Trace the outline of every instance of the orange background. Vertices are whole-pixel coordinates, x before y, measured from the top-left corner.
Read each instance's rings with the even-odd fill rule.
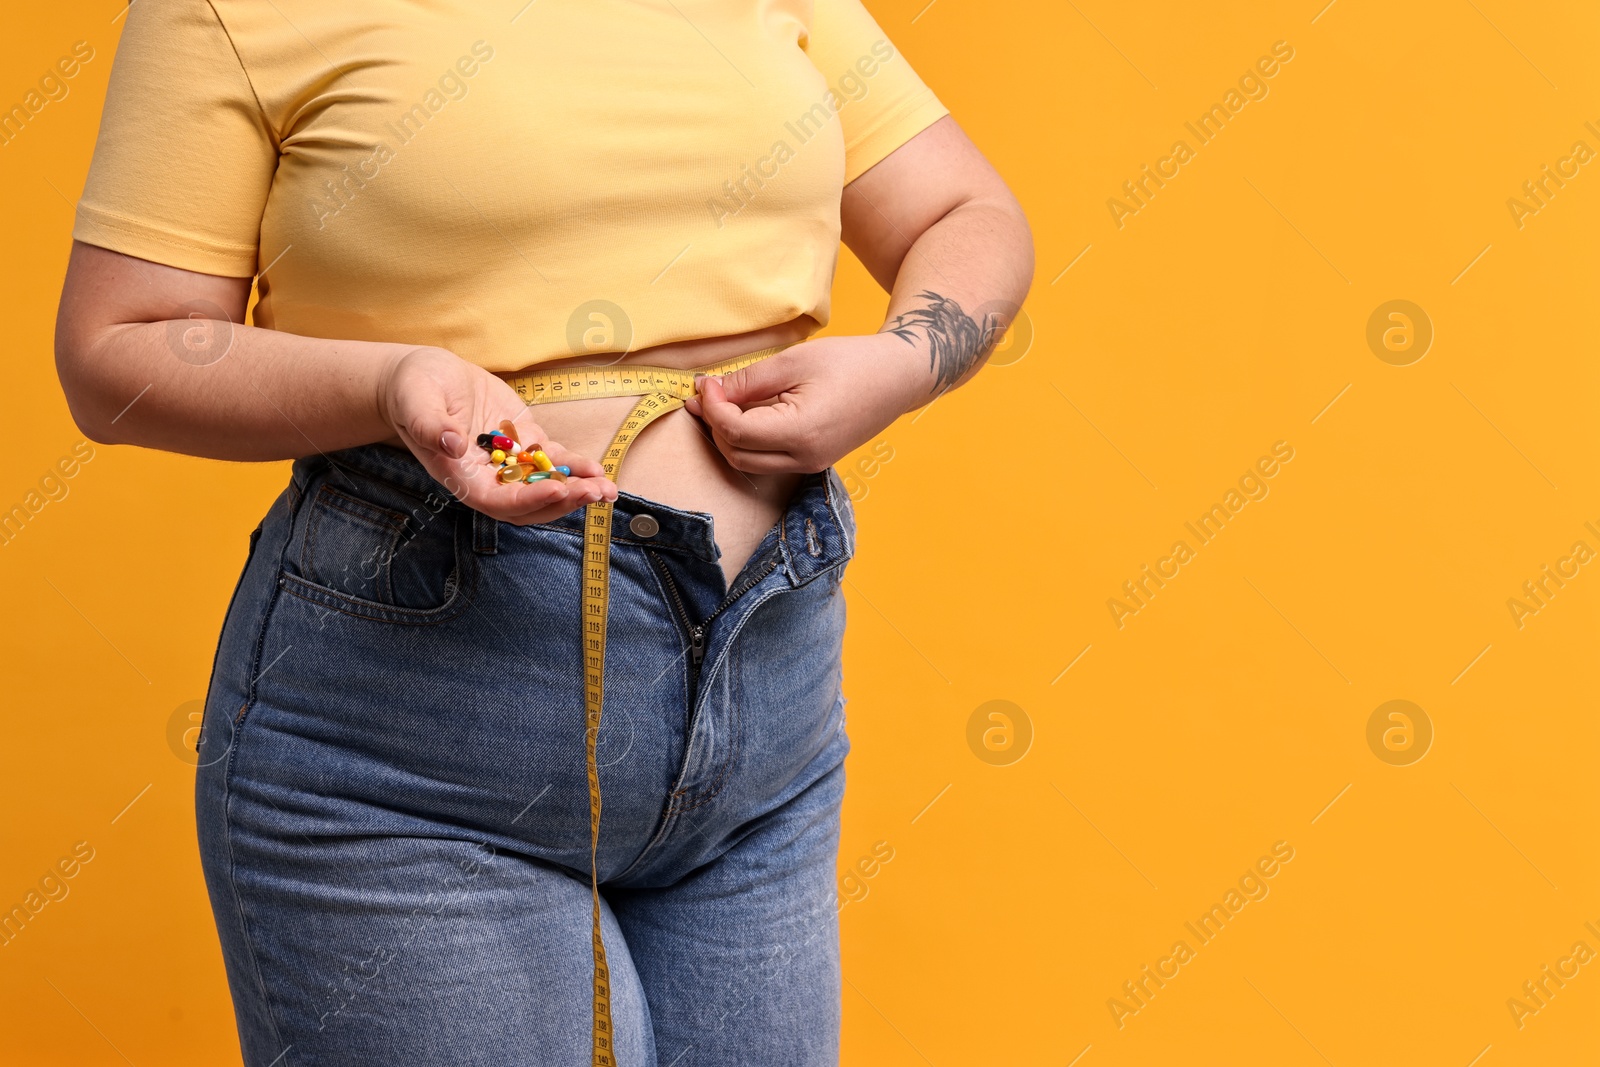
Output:
[[[1590,162],[1520,228],[1506,202],[1582,141],[1600,152],[1600,12],[1584,4],[1276,2],[1223,6],[869,1],[883,27],[1007,178],[1031,214],[1041,262],[1027,319],[975,383],[886,429],[864,468],[847,462],[863,531],[850,571],[846,683],[853,748],[841,865],[847,1064],[1572,1064],[1600,1059],[1600,963],[1588,962],[1519,1026],[1506,1002],[1583,943],[1600,953],[1595,755],[1600,566],[1589,562],[1520,626],[1506,603],[1581,541],[1600,552],[1595,332],[1600,163]],[[7,698],[0,755],[0,908],[20,901],[81,840],[94,855],[0,956],[0,1061],[209,1065],[238,1061],[231,1011],[197,859],[181,706],[202,696],[217,631],[253,525],[286,476],[284,465],[236,465],[102,446],[0,554]],[[19,503],[79,440],[53,376],[51,332],[71,227],[121,21],[110,3],[21,7],[0,44],[0,103],[10,105],[81,38],[97,55],[0,156],[7,254],[0,262],[10,344],[0,508]],[[1280,40],[1295,52],[1208,145],[1185,130]],[[1281,440],[1294,454],[1208,545],[1185,530]],[[1279,841],[1294,853],[1208,945],[1187,930]],[[1366,330],[1375,308],[1399,298],[1420,307],[1435,332],[1429,349],[1374,354]],[[841,259],[833,332],[875,331],[885,299],[848,253]],[[1182,138],[1195,155],[1119,229],[1106,202]],[[1119,628],[1106,604],[1181,539],[1195,554]],[[1152,998],[1134,1002],[1122,986],[1162,960],[1181,939],[1194,953]],[[1388,700],[1412,701],[1411,733],[1369,746],[1368,719]]]

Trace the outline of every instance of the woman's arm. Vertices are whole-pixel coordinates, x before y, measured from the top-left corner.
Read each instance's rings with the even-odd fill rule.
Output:
[[[392,435],[379,408],[380,384],[391,365],[416,346],[323,340],[242,325],[252,281],[190,272],[74,241],[56,324],[56,366],[73,417],[82,432],[99,443],[136,445],[217,459],[256,461],[279,460],[382,440]]]
[[[615,487],[595,464],[544,440],[548,452],[578,475],[570,481],[507,486],[495,483],[473,437],[507,417],[526,429],[528,442],[544,437],[517,394],[504,381],[442,349],[387,343],[312,338],[242,325],[252,281],[181,270],[74,241],[57,319],[55,360],[72,415],[80,430],[96,442],[132,444],[212,458],[235,460],[281,460],[381,441],[403,444],[464,503],[510,522],[545,522],[602,496],[614,499]]]
[[[702,382],[701,399],[689,407],[707,421],[720,448],[735,467],[751,472],[820,471],[871,439],[894,419],[970,379],[990,353],[1028,294],[1034,267],[1031,231],[1019,204],[994,169],[948,115],[935,122],[846,187],[841,205],[842,239],[892,297],[883,329],[872,337],[829,337],[806,342],[739,372]]]
[[[911,376],[918,406],[970,379],[1004,334],[1028,293],[1035,268],[1031,231],[1021,207],[1002,179],[951,117],[943,117],[845,188],[841,208],[843,241],[891,296],[883,330],[894,333],[922,354],[926,374]]]

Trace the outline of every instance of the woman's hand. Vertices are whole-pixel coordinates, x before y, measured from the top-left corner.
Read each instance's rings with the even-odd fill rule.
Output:
[[[751,473],[810,473],[821,471],[864,444],[901,415],[932,399],[928,354],[890,332],[871,335],[832,337],[802,342],[750,366],[723,376],[698,378],[699,395],[686,401],[686,409],[706,422],[719,449],[734,468]]]
[[[461,502],[496,519],[524,525],[549,521],[601,499],[615,500],[618,490],[597,462],[572,453],[547,437],[515,390],[497,376],[441,348],[417,348],[392,361],[380,381],[378,403],[383,420],[396,432],[395,442],[409,449],[429,472]],[[500,483],[487,454],[476,443],[477,436],[509,419],[515,423],[522,445],[541,444],[553,463],[570,467],[573,475],[566,481],[547,479],[532,483]]]

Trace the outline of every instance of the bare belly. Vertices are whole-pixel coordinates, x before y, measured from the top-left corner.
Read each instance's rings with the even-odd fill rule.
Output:
[[[759,475],[740,472],[728,464],[699,420],[680,408],[657,419],[630,445],[617,480],[619,489],[675,508],[712,514],[724,573],[731,583],[781,513],[801,475]],[[693,369],[808,337],[818,326],[808,315],[783,324],[740,335],[678,342],[632,352],[613,363],[611,357],[580,357],[542,363],[522,371],[501,374],[508,379],[521,373],[577,366],[643,365]],[[533,413],[550,438],[583,455],[598,459],[637,400],[628,396],[543,404]]]

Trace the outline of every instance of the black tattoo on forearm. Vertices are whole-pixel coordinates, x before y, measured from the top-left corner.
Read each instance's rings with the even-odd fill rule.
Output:
[[[941,393],[950,388],[992,351],[1007,327],[996,313],[985,314],[983,323],[978,322],[964,312],[956,301],[926,290],[917,295],[929,302],[928,306],[897,315],[890,331],[910,345],[915,343],[915,330],[921,329],[929,341],[930,369],[935,377],[931,393]]]

